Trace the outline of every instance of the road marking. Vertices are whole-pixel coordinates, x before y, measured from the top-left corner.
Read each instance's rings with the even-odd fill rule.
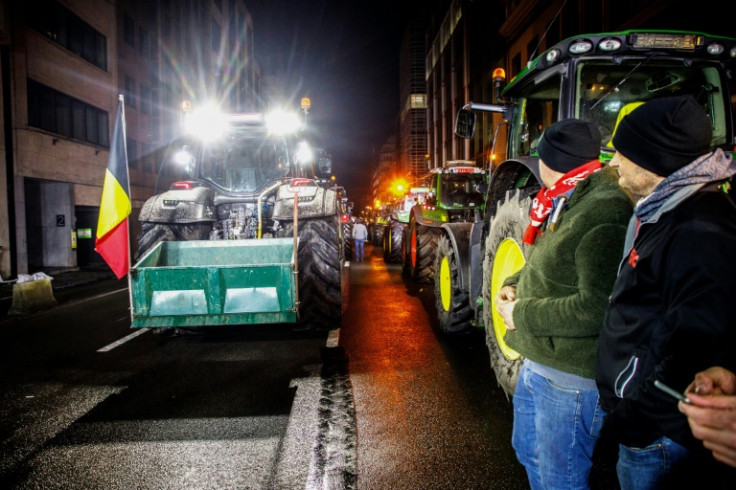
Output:
[[[141,328],[141,329],[102,348],[97,350],[97,352],[107,352],[146,332],[150,329],[147,328]]]
[[[333,348],[338,347],[339,342],[339,338],[340,330],[339,328],[330,331],[326,342],[326,347],[329,348]]]
[[[104,293],[89,297],[76,301],[71,301],[67,303],[60,305],[56,308],[60,309],[67,308],[75,306],[107,296],[119,293],[129,289],[126,287],[120,289]]]

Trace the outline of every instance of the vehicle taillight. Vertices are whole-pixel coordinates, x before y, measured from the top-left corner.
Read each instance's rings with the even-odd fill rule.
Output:
[[[173,189],[177,189],[181,190],[183,189],[188,190],[193,188],[194,186],[194,182],[188,181],[181,181],[177,182],[174,182],[171,187]]]
[[[302,178],[297,178],[291,180],[290,186],[293,187],[310,185],[312,183],[312,179]]]

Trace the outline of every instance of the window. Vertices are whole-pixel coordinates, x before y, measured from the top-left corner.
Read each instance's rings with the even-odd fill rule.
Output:
[[[411,109],[427,109],[426,95],[424,94],[411,94]]]
[[[67,137],[105,147],[109,147],[108,124],[108,113],[28,78],[28,125]]]
[[[126,102],[128,106],[134,108],[137,106],[136,101],[136,84],[134,79],[128,76],[125,76],[125,92]]]
[[[57,3],[43,0],[36,0],[30,8],[34,14],[29,16],[29,26],[61,46],[103,70],[107,70],[107,63],[106,38],[84,21]]]
[[[138,168],[138,143],[135,139],[131,138],[126,138],[126,145],[127,157],[129,164],[130,168]]]
[[[580,64],[577,73],[579,90],[575,99],[575,117],[594,122],[598,125],[603,137],[603,142],[612,148],[611,140],[618,121],[632,107],[631,103],[642,103],[658,97],[688,94],[696,94],[696,98],[711,119],[713,126],[713,145],[723,145],[728,143],[728,108],[731,103],[723,96],[726,92],[717,67],[704,63],[694,63],[686,67],[682,63],[663,60],[651,60],[646,65],[637,60],[631,60],[615,64],[592,61]]]
[[[528,156],[535,153],[543,130],[557,120],[560,94],[561,78],[558,74],[549,73],[547,77],[541,77],[528,83],[521,91],[518,103],[515,109],[513,132],[510,139],[509,152],[508,157]]]
[[[128,15],[124,13],[123,20],[123,40],[131,46],[135,47],[135,24],[133,19]]]
[[[148,31],[141,27],[139,30],[139,42],[138,49],[139,53],[143,58],[148,59],[151,57],[150,50],[150,37]]]
[[[141,85],[140,90],[140,111],[145,114],[150,114],[150,89],[146,86]]]

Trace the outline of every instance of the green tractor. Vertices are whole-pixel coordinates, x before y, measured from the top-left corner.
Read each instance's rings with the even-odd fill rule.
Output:
[[[473,223],[482,219],[484,207],[484,194],[487,188],[487,172],[468,161],[450,161],[444,167],[434,169],[421,180],[428,182],[428,190],[424,204],[416,204],[411,208],[408,228],[405,234],[405,270],[411,278],[418,282],[432,282],[435,274],[435,256],[439,238],[442,234],[442,226],[451,223]]]
[[[621,32],[581,35],[561,41],[533,60],[504,88],[502,79],[497,80],[503,104],[469,103],[458,112],[456,134],[466,138],[473,138],[476,112],[504,114],[500,123],[507,126],[505,141],[494,141],[494,147],[506,146],[506,158],[493,170],[485,202],[485,217],[477,222],[444,225],[436,259],[435,296],[441,330],[448,333],[484,326],[492,367],[499,383],[509,396],[513,394],[522,358],[504,342],[506,327],[495,307],[495,298],[505,279],[525,265],[526,246],[522,242],[522,234],[528,223],[531,201],[540,188],[537,146],[542,131],[555,121],[576,118],[597,123],[603,137],[601,161],[609,162],[615,151],[610,143],[619,119],[637,105],[658,97],[691,93],[711,117],[713,128],[713,145],[732,152],[736,143],[732,107],[736,68],[736,39],[691,32],[633,30]]]
[[[430,190],[426,187],[412,187],[409,192],[398,200],[390,207],[391,211],[387,223],[384,227],[382,244],[383,258],[386,263],[402,263],[402,253],[403,239],[405,232],[408,228],[410,220],[411,210],[415,205],[421,205],[425,204],[427,195]]]

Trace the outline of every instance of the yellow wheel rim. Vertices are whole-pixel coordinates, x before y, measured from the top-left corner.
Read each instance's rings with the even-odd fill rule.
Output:
[[[447,257],[443,257],[441,261],[439,274],[440,282],[440,294],[442,306],[445,312],[449,312],[451,308],[451,282],[449,261]]]
[[[491,295],[491,306],[493,326],[497,342],[501,350],[505,357],[511,360],[515,360],[520,357],[519,353],[509,347],[504,340],[504,336],[507,330],[505,324],[496,307],[496,297],[504,282],[509,276],[515,273],[523,267],[525,260],[521,249],[518,243],[514,239],[507,238],[502,241],[497,248],[492,268],[490,289]]]

